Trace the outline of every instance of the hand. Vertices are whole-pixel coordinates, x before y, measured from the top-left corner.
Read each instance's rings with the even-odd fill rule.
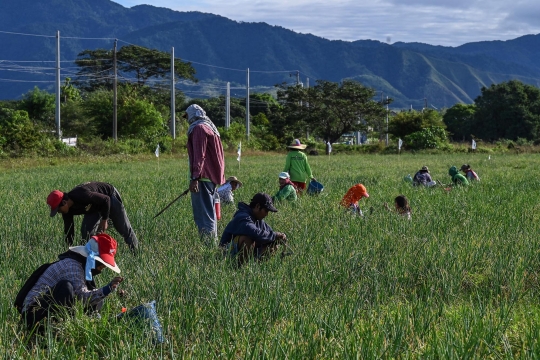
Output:
[[[316,181],[317,181],[316,178],[312,177],[311,180]]]
[[[385,202],[383,205],[383,206],[386,210],[390,210],[390,209],[387,203]]]
[[[119,297],[123,297],[127,296],[127,291],[122,289],[119,289],[117,292],[117,293]]]
[[[115,291],[118,286],[124,279],[123,277],[115,277],[109,284],[112,290]]]
[[[276,241],[279,243],[285,243],[287,239],[286,234],[278,232],[276,234]]]
[[[199,192],[198,181],[199,180],[191,180],[189,187],[189,189],[190,191],[195,193]]]
[[[108,227],[108,223],[107,219],[102,219],[98,227],[98,233],[102,233],[106,231]]]

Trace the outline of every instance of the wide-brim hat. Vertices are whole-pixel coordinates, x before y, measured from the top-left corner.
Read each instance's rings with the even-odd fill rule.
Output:
[[[463,171],[467,170],[471,167],[467,164],[463,164],[460,169]]]
[[[118,266],[115,261],[114,256],[116,252],[116,241],[111,237],[107,234],[98,234],[98,235],[91,237],[89,241],[90,247],[93,252],[100,254],[95,256],[95,260],[96,260],[103,264],[114,272],[119,273],[121,272]],[[89,253],[85,246],[77,246],[73,247],[69,247],[69,250],[77,253],[86,257],[88,257]]]
[[[233,183],[231,182],[237,183],[238,187],[240,187],[244,184],[242,182],[237,179],[238,178],[234,176],[230,176],[226,181],[226,182]]]
[[[421,170],[424,171],[425,171],[429,173],[429,170],[427,166],[422,166]]]
[[[301,143],[299,139],[294,139],[292,143],[288,146],[286,147],[293,149],[298,149],[302,150],[306,148],[308,146]]]

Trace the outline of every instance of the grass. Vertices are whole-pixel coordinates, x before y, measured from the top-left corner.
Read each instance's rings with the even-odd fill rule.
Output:
[[[444,155],[406,155],[319,156],[309,158],[315,176],[326,188],[319,197],[304,197],[294,204],[278,204],[279,212],[268,216],[267,221],[275,230],[287,233],[294,254],[283,259],[277,256],[264,263],[250,263],[238,270],[199,243],[188,198],[180,200],[154,221],[153,216],[187,187],[187,159],[181,156],[160,158],[159,169],[156,159],[116,157],[101,161],[8,165],[0,175],[2,210],[0,214],[0,287],[0,353],[9,358],[325,358],[539,358],[540,315],[539,208],[535,195],[540,191],[540,156],[531,154],[489,156],[480,154]],[[100,321],[80,314],[52,328],[45,338],[34,341],[18,326],[18,314],[11,305],[18,289],[34,269],[65,251],[60,218],[49,218],[45,198],[52,189],[68,190],[79,183],[90,180],[107,181],[118,187],[141,245],[140,257],[132,257],[114,229],[110,233],[119,240],[118,262],[125,280],[121,286],[129,292],[127,299],[112,295],[106,302]],[[278,190],[277,177],[284,164],[284,155],[243,156],[240,170],[234,156],[226,157],[227,176],[236,175],[245,185],[234,193],[237,201],[247,201],[259,190],[273,194]],[[427,164],[434,178],[449,183],[448,167],[469,162],[482,179],[481,183],[450,191],[412,188],[401,179]],[[123,306],[129,308],[154,299],[168,342],[156,347],[141,329],[113,319]],[[337,204],[348,188],[359,181],[366,186],[371,197],[360,202],[363,212],[373,206],[374,212],[360,219],[345,213]],[[409,197],[413,211],[411,222],[381,208],[400,193]],[[220,234],[235,208],[222,206]],[[102,286],[114,276],[106,270],[96,280]]]

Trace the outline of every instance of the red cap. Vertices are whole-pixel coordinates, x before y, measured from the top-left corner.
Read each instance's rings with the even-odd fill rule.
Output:
[[[108,264],[114,268],[116,265],[114,257],[117,251],[117,242],[110,235],[103,233],[93,236],[96,241],[98,245],[99,253],[99,257]]]
[[[51,210],[50,216],[52,217],[55,216],[58,211],[58,208],[62,201],[64,195],[63,192],[62,192],[58,190],[54,190],[48,195],[47,199],[47,203],[49,206]]]

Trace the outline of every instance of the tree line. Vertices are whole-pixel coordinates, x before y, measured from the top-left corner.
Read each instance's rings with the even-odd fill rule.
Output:
[[[488,141],[503,139],[537,141],[540,137],[540,90],[515,80],[483,88],[473,104],[457,104],[446,110],[424,109],[420,111],[386,111],[392,100],[375,101],[376,91],[356,81],[347,80],[337,83],[319,79],[314,86],[307,88],[297,85],[277,84],[275,97],[265,93],[250,94],[250,139],[246,146],[262,150],[283,149],[293,138],[316,139],[337,143],[343,135],[359,131],[381,140],[389,134],[392,140],[403,139],[405,149],[420,149],[441,147],[449,141],[468,141],[473,138]],[[172,147],[172,139],[169,134],[170,110],[170,91],[168,82],[163,80],[170,76],[170,55],[160,51],[132,45],[120,48],[116,55],[118,78],[118,134],[120,141],[129,141],[144,151],[152,150],[158,142],[164,150]],[[109,141],[112,136],[113,98],[113,68],[115,55],[111,50],[99,49],[81,51],[76,61],[78,71],[74,79],[66,78],[61,88],[61,123],[64,136],[77,136],[82,142]],[[29,153],[49,153],[65,148],[54,136],[55,95],[36,87],[17,100],[0,102],[0,149],[3,154],[18,155]],[[188,99],[178,90],[175,98],[178,139],[179,146],[186,141],[185,132],[187,125],[181,116],[185,108],[193,103],[198,103],[221,130],[223,143],[232,146],[245,138],[246,99],[231,98],[231,127],[225,130],[225,96],[200,99]],[[196,81],[196,71],[190,63],[175,59],[175,78]]]

